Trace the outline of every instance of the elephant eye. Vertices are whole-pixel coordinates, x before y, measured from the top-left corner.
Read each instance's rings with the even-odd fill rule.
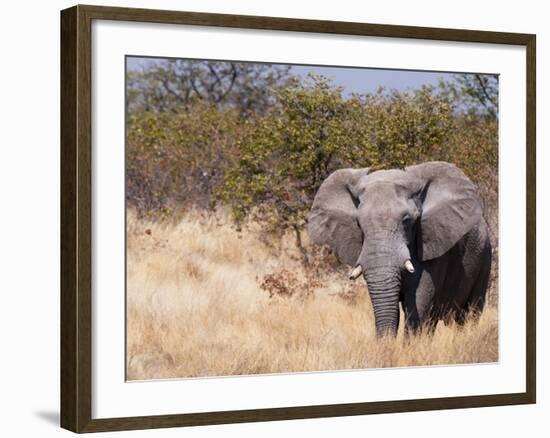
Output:
[[[411,223],[412,219],[410,215],[408,213],[404,215],[402,219],[402,222],[407,225]]]

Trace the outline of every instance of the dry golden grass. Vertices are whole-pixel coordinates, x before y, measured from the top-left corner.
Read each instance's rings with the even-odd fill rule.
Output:
[[[130,211],[128,219],[127,313],[128,379],[143,379],[231,375],[445,364],[494,362],[498,360],[498,312],[495,304],[486,308],[478,322],[468,321],[464,327],[438,325],[434,333],[405,338],[402,327],[396,339],[375,339],[374,318],[363,279],[351,285],[341,269],[325,269],[320,277],[304,271],[290,235],[275,243],[266,241],[260,230],[252,224],[239,233],[234,230],[224,214],[187,213],[178,223],[151,223],[140,221]],[[262,284],[269,275],[275,275],[294,292],[291,296],[276,293],[271,296]],[[317,281],[305,282],[302,277]]]

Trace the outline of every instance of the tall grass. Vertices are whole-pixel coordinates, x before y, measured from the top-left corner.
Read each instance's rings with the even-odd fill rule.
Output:
[[[302,265],[291,235],[270,241],[253,222],[238,233],[224,213],[208,214],[196,211],[185,214],[179,222],[150,223],[139,219],[131,211],[128,218],[127,311],[127,362],[129,379],[173,378],[384,367],[491,362],[498,360],[498,312],[495,304],[488,305],[478,322],[469,321],[462,327],[440,323],[433,334],[426,333],[406,338],[401,327],[396,339],[375,339],[374,318],[364,280],[349,283],[343,269],[329,263],[306,269]]]

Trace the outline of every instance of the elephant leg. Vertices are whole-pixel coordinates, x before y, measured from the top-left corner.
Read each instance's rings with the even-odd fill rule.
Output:
[[[425,317],[423,314],[422,318],[419,316],[416,308],[411,311],[404,311],[405,319],[405,325],[404,329],[405,337],[407,338],[421,332],[429,334],[433,334],[434,331],[438,322],[438,318],[432,316],[429,312]]]
[[[419,319],[415,308],[412,312],[410,308],[408,310],[404,301],[401,303],[404,317],[404,331],[405,339],[409,339],[410,336],[414,335],[417,331],[420,325]]]
[[[485,305],[487,291],[487,287],[489,283],[489,279],[491,272],[491,248],[488,244],[484,249],[481,258],[482,264],[478,274],[470,289],[470,293],[465,303],[462,307],[456,309],[452,314],[454,321],[461,326],[465,324],[467,320],[472,320],[475,322],[478,320]]]
[[[452,311],[450,315],[452,320],[456,321],[460,325],[464,325],[468,320],[472,319],[476,320],[480,315],[485,305],[487,288],[490,276],[492,251],[490,243],[486,236],[487,230],[478,228],[465,236],[463,244],[465,251],[461,255],[460,266],[463,268],[454,272],[455,275],[450,275],[445,289],[450,289],[454,283],[461,286],[457,288],[457,292]]]
[[[473,285],[471,293],[466,304],[466,311],[470,316],[476,320],[480,317],[486,302],[486,296],[490,277],[491,257],[491,248],[487,246],[484,254],[486,262],[482,267],[474,285]]]
[[[402,305],[404,310],[406,332],[413,334],[417,333],[421,329],[433,332],[438,319],[434,319],[432,311],[435,292],[438,279],[433,277],[433,273],[428,269],[419,269],[415,275],[407,282]]]

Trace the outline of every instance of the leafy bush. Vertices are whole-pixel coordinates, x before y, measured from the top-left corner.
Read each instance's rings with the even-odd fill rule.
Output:
[[[205,207],[209,205],[215,187],[223,180],[225,168],[233,161],[236,147],[242,128],[237,110],[228,109],[222,110],[203,102],[195,102],[192,111],[177,113],[161,113],[141,112],[128,114],[126,169],[128,206],[134,208],[140,215],[155,218],[191,204],[196,206]]]

